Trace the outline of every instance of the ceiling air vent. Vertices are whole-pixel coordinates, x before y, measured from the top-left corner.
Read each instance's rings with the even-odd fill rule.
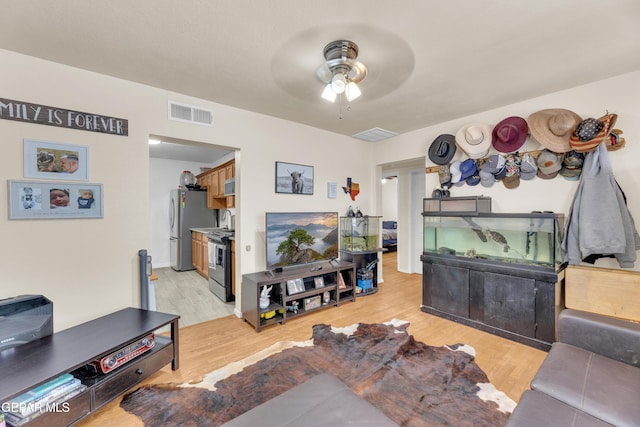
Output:
[[[168,119],[173,120],[209,126],[214,126],[213,119],[213,111],[196,107],[169,101],[168,106]]]
[[[374,128],[352,135],[353,138],[355,138],[370,142],[375,142],[398,135],[398,133],[386,130],[379,128]]]

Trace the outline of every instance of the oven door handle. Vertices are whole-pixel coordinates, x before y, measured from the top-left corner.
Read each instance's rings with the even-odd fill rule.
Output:
[[[209,261],[209,268],[216,269],[217,261],[217,245],[211,240],[210,239],[208,243]]]
[[[223,247],[216,245],[216,253],[220,252],[220,257],[216,257],[216,262],[217,266],[224,267],[226,262],[226,252]]]

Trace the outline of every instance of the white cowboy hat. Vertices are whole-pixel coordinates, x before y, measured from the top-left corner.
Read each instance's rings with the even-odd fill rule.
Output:
[[[472,123],[461,128],[456,134],[456,143],[470,158],[475,159],[482,158],[487,155],[492,143],[492,130],[490,125],[479,123]]]

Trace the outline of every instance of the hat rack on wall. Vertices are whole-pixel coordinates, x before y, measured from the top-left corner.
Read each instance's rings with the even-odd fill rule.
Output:
[[[544,152],[543,148],[538,150],[526,151],[519,151],[514,153],[514,154],[523,155],[527,153],[529,154],[536,159],[543,150]],[[440,166],[441,165],[436,165],[434,166],[430,166],[425,168],[425,173],[438,173]],[[476,159],[479,165],[487,161],[488,157],[482,157],[484,158]],[[509,154],[507,153],[500,153],[503,154]]]

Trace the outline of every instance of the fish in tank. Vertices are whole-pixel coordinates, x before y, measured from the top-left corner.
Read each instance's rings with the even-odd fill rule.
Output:
[[[474,216],[438,215],[424,215],[424,252],[458,256],[504,262],[551,267],[558,266],[565,260],[561,249],[563,218],[560,214],[504,214],[482,213]]]

